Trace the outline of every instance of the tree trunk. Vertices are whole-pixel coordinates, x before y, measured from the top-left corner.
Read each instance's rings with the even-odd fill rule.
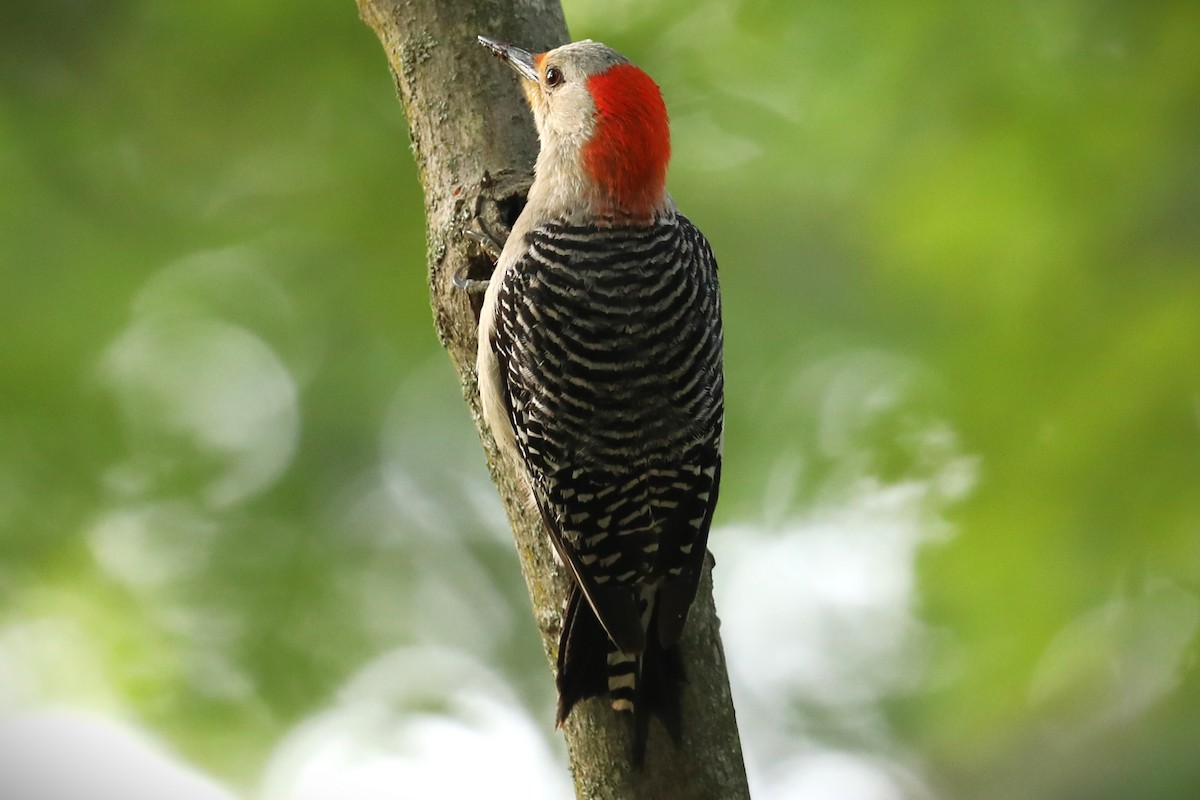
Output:
[[[528,508],[521,479],[515,467],[500,457],[480,413],[475,371],[477,305],[451,283],[455,273],[483,279],[492,273],[492,260],[463,234],[476,215],[511,225],[524,202],[537,150],[536,133],[513,74],[476,43],[476,34],[486,34],[538,52],[569,41],[557,0],[357,0],[362,18],[375,30],[386,52],[405,110],[425,197],[431,297],[437,331],[458,372],[514,535],[536,620],[552,669],[555,661],[567,579],[556,562],[538,515]],[[678,748],[657,722],[651,728],[644,769],[633,771],[629,759],[631,739],[628,717],[613,711],[604,697],[577,704],[564,728],[578,798],[613,800],[633,798],[734,800],[749,796],[707,568],[680,644],[688,678],[683,694],[683,736]]]

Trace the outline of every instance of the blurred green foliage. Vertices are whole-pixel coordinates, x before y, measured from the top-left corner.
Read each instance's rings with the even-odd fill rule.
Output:
[[[1200,784],[1200,676],[1196,673],[1200,559],[1200,7],[1193,2],[1048,2],[982,6],[933,0],[888,4],[575,1],[565,4],[573,35],[607,41],[647,69],[663,87],[674,122],[673,196],[710,237],[722,266],[728,335],[728,459],[720,518],[754,526],[806,512],[853,475],[896,484],[926,478],[939,453],[919,445],[921,431],[940,425],[978,469],[955,502],[937,510],[947,529],[919,555],[915,607],[933,635],[918,684],[884,698],[889,751],[909,753],[940,797],[1188,798]],[[549,688],[518,572],[450,369],[433,336],[426,299],[422,202],[384,55],[351,4],[10,1],[0,9],[0,647],[13,664],[0,707],[67,702],[137,719],[231,782],[252,782],[275,741],[371,657],[405,642],[446,642],[496,664],[539,719],[550,719]],[[825,366],[853,353],[879,353],[888,379],[861,366],[845,398],[810,380]],[[854,449],[830,444],[830,420],[853,413]],[[494,609],[476,631],[470,621],[478,604]],[[797,465],[781,488],[780,464]]]

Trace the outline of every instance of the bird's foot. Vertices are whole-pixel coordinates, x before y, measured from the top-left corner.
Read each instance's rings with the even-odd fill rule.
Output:
[[[475,217],[464,231],[464,236],[475,244],[493,262],[498,260],[503,250],[503,244],[507,239],[509,230],[498,204],[490,198],[481,195],[477,200]],[[451,278],[454,286],[471,294],[478,294],[486,291],[491,279],[474,279],[460,272]]]

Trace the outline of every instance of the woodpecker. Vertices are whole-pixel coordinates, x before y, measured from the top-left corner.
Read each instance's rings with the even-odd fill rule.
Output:
[[[665,185],[670,149],[669,119],[659,88],[649,76],[611,48],[588,39],[537,54],[482,36],[478,39],[517,73],[535,120],[540,146],[528,199],[502,249],[487,288],[480,317],[477,367],[483,412],[500,450],[520,465],[553,547],[571,578],[557,657],[558,725],[562,725],[579,699],[608,693],[613,710],[632,713],[634,765],[643,763],[650,715],[657,716],[677,742],[680,736],[679,697],[683,667],[677,646],[702,572],[720,478],[723,435],[723,338],[717,266],[707,239],[676,207]]]

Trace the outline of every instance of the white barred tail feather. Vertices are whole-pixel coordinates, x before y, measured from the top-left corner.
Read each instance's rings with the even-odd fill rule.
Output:
[[[639,769],[644,762],[650,719],[657,716],[676,745],[681,738],[681,691],[686,678],[678,645],[663,646],[658,639],[655,626],[651,626],[645,650],[640,654],[623,653],[611,642],[576,585],[572,585],[568,595],[558,653],[556,683],[559,697],[556,725],[562,727],[575,704],[586,698],[608,694],[614,711],[630,713],[632,735],[631,762]]]

